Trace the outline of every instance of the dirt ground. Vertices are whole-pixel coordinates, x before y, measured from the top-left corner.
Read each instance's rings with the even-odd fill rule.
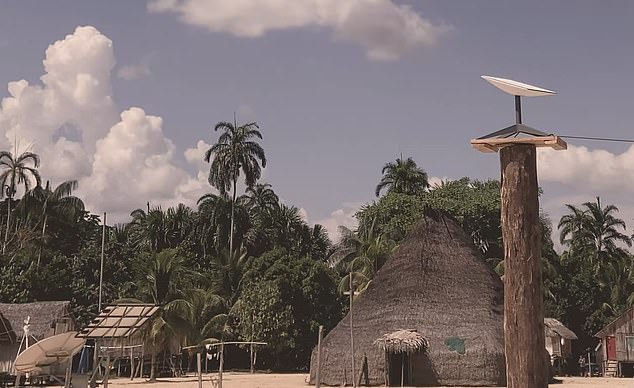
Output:
[[[304,374],[254,374],[229,372],[223,375],[223,388],[305,388],[309,387],[306,382],[308,375]],[[110,381],[109,388],[158,388],[198,388],[196,376],[160,379],[154,383],[148,383],[143,379],[130,380],[126,378],[115,379]],[[549,385],[550,387],[573,388],[634,387],[634,379],[595,378],[570,377],[572,378],[562,378],[562,383]],[[204,374],[203,379],[203,388],[216,388],[217,374]]]

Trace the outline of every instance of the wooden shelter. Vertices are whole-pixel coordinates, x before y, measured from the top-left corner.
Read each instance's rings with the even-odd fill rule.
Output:
[[[551,360],[556,357],[561,358],[569,357],[572,353],[571,346],[572,340],[577,340],[578,338],[574,332],[573,332],[556,319],[552,318],[544,318],[545,344],[547,350],[551,357]]]
[[[0,372],[11,373],[12,365],[22,344],[21,350],[24,350],[26,341],[23,343],[25,320],[28,320],[29,341],[31,344],[50,336],[67,332],[75,329],[75,322],[70,310],[70,301],[45,301],[17,304],[0,303]]]
[[[634,307],[627,310],[613,321],[607,325],[594,336],[601,339],[601,355],[603,374],[610,377],[634,376]]]
[[[505,369],[503,323],[503,288],[500,278],[485,263],[473,243],[454,219],[442,212],[428,209],[414,229],[378,272],[366,290],[357,297],[352,309],[356,365],[361,366],[352,377],[349,314],[322,341],[320,381],[324,385],[352,385],[353,379],[360,381],[360,374],[367,374],[368,384],[401,386],[401,376],[405,386],[428,386],[449,385],[470,386],[505,385]],[[315,384],[317,361],[315,348],[311,362],[311,384]]]

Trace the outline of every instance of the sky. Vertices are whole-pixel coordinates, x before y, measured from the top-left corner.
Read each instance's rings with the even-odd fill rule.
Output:
[[[634,138],[631,116],[634,84],[634,3],[627,1],[510,1],[270,0],[73,0],[6,0],[0,6],[0,149],[33,151],[41,155],[43,178],[55,184],[67,179],[79,180],[78,194],[95,214],[106,211],[111,222],[127,222],[131,210],[151,205],[165,207],[181,202],[193,207],[200,196],[213,190],[206,181],[208,165],[201,160],[205,150],[216,141],[215,122],[232,120],[235,111],[239,123],[256,121],[260,126],[268,162],[262,179],[270,183],[285,203],[300,207],[309,223],[322,223],[335,238],[338,225],[354,226],[354,212],[372,199],[384,164],[401,156],[413,158],[436,181],[467,176],[479,179],[500,178],[498,155],[478,153],[468,141],[514,123],[513,99],[480,79],[485,74],[515,79],[557,91],[555,96],[527,98],[524,102],[524,123],[546,132],[567,135]],[[556,223],[565,210],[565,203],[578,204],[600,197],[603,202],[617,204],[626,223],[634,225],[634,149],[625,144],[569,140],[568,151],[539,151],[538,174],[543,191],[541,207]]]

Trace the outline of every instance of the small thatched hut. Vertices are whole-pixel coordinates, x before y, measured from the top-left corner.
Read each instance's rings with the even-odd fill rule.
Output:
[[[70,301],[47,301],[18,304],[0,303],[0,372],[11,372],[11,367],[24,336],[25,319],[29,318],[29,340],[30,344],[53,335],[75,330],[75,323],[70,310]],[[22,351],[26,345],[22,344]]]
[[[472,241],[450,216],[434,210],[427,210],[423,218],[378,272],[369,287],[356,299],[353,306],[356,376],[365,371],[370,385],[421,386],[454,385],[471,386],[502,385],[506,383],[505,372],[503,318],[503,286],[501,280],[484,262]],[[327,385],[352,385],[349,314],[322,341],[321,382]],[[315,384],[316,366],[316,349],[311,359],[311,383]]]

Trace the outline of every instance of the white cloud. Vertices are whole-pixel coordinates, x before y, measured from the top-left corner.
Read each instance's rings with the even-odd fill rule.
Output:
[[[111,75],[115,65],[115,58],[111,41],[92,26],[78,28],[71,34],[49,46],[43,62],[45,73],[41,78],[42,83],[31,85],[25,80],[8,83],[9,96],[3,99],[0,108],[0,148],[12,150],[17,146],[21,152],[26,147],[40,155],[42,163],[40,171],[44,179],[50,179],[54,185],[65,179],[77,179],[79,183],[78,193],[92,212],[109,212],[109,220],[116,222],[126,221],[130,211],[137,207],[143,207],[147,200],[154,205],[170,206],[182,202],[192,207],[201,195],[210,191],[201,154],[209,144],[200,141],[194,149],[185,150],[185,158],[198,172],[192,177],[177,161],[174,143],[164,136],[161,117],[148,115],[140,108],[132,107],[118,115],[112,98]]]
[[[540,149],[537,154],[538,168],[538,176],[541,184],[546,187],[549,182],[561,184],[554,193],[546,189],[544,195],[541,199],[542,208],[548,213],[553,223],[553,238],[556,242],[560,238],[556,228],[560,217],[567,212],[565,204],[580,205],[585,202],[593,202],[599,195],[604,204],[615,204],[620,210],[618,217],[624,220],[631,230],[634,225],[634,170],[634,145],[621,153],[614,153],[600,149],[592,149],[582,146],[569,145],[567,151],[556,151],[548,149]]]
[[[339,227],[342,226],[352,229],[356,228],[358,224],[357,220],[354,216],[358,211],[363,203],[360,202],[353,203],[346,203],[342,204],[342,207],[331,212],[330,216],[326,218],[318,220],[313,223],[309,222],[309,215],[305,209],[301,209],[303,218],[310,224],[320,224],[326,229],[331,240],[335,243],[339,241],[341,237],[339,231]]]
[[[126,80],[134,80],[145,77],[149,77],[152,73],[151,70],[147,64],[137,64],[133,65],[125,65],[118,68],[117,73],[117,77]]]
[[[538,171],[540,180],[563,183],[573,187],[596,193],[601,192],[612,192],[616,190],[624,190],[634,194],[634,147],[633,145],[621,154],[614,154],[608,151],[599,149],[591,150],[586,147],[570,145],[566,151],[557,151],[546,149],[538,151]]]
[[[365,49],[367,57],[373,60],[395,60],[406,52],[422,46],[433,46],[442,35],[452,28],[443,24],[435,24],[424,18],[408,5],[395,3],[391,0],[302,0],[298,1],[276,0],[150,0],[147,8],[151,12],[169,12],[177,14],[180,20],[188,24],[204,28],[212,32],[224,32],[235,36],[252,38],[259,37],[270,31],[307,27],[326,28],[332,30],[334,39],[359,45]]]

